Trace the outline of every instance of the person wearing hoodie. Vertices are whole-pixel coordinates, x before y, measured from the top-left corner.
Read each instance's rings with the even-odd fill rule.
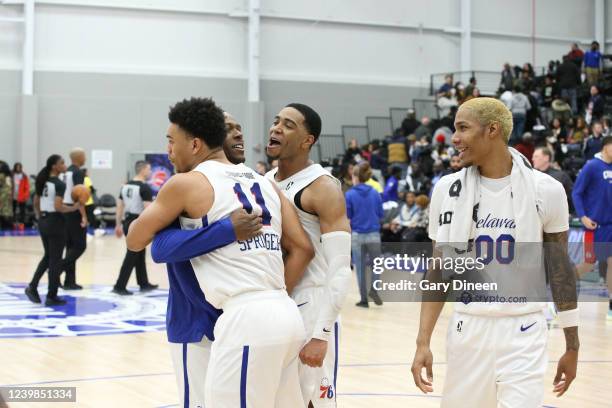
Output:
[[[607,282],[610,299],[609,304],[608,319],[612,321],[612,212],[609,207],[612,202],[612,136],[605,136],[601,142],[601,152],[595,155],[593,159],[588,161],[579,173],[574,186],[572,196],[576,213],[587,230],[594,231],[595,250],[597,259],[602,263],[607,263]]]
[[[386,183],[384,190],[382,194],[382,199],[383,203],[388,201],[392,201],[396,202],[399,200],[398,193],[399,180],[401,177],[402,169],[397,166],[393,166],[390,170],[390,175]]]
[[[365,182],[371,178],[371,169],[369,163],[363,162],[354,167],[352,176],[353,180],[353,187],[345,193],[347,215],[350,221],[352,233],[351,244],[352,256],[356,269],[360,295],[360,300],[355,306],[368,308],[368,296],[378,305],[382,305],[382,301],[376,291],[371,287],[373,279],[368,283],[368,278],[366,274],[366,266],[364,260],[367,256],[374,257],[381,253],[380,221],[383,217],[383,211],[381,195]],[[364,248],[368,253],[361,254]]]

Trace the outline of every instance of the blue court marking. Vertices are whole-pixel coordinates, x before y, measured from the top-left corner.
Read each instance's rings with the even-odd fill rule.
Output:
[[[27,383],[9,384],[0,384],[0,387],[31,386],[37,385],[54,384],[97,381],[110,380],[124,379],[144,377],[167,376],[173,376],[175,372],[163,372],[161,373],[135,374],[131,375],[108,376],[72,379],[56,380],[44,381]],[[349,368],[367,366],[373,367],[398,366],[411,366],[411,363],[373,363],[369,364],[340,364],[340,367],[345,367]],[[612,364],[612,360],[588,360],[580,361],[579,359],[578,364]],[[555,364],[559,361],[549,361],[549,364]],[[433,363],[441,365],[446,364],[445,362]],[[339,395],[348,395],[342,393]]]

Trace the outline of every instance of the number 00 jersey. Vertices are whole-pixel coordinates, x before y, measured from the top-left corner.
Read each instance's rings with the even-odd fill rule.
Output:
[[[248,213],[254,212],[262,215],[263,233],[247,241],[238,241],[207,254],[191,260],[192,265],[198,281],[210,304],[219,309],[223,309],[223,303],[229,298],[243,293],[264,290],[277,290],[285,288],[284,269],[280,243],[281,235],[281,208],[280,197],[270,182],[245,165],[226,164],[215,161],[205,161],[192,170],[204,174],[214,189],[214,202],[206,217],[209,224],[230,215],[236,209],[244,208]]]

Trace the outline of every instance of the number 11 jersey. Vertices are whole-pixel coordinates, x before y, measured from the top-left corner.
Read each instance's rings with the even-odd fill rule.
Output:
[[[224,164],[217,161],[207,161],[200,164],[193,170],[202,173],[208,180],[214,189],[214,201],[206,216],[208,224],[229,216],[234,210],[243,208],[249,213],[261,214],[263,225],[262,234],[248,240],[236,242],[191,260],[196,277],[207,299],[215,308],[222,309],[225,300],[243,293],[266,290],[279,290],[285,288],[284,269],[280,241],[282,233],[281,208],[280,197],[270,182],[245,165]]]

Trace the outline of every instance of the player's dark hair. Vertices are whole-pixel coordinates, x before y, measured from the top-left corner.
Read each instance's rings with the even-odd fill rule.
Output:
[[[41,169],[36,178],[35,183],[35,190],[37,195],[41,196],[43,192],[46,183],[50,177],[50,172],[53,166],[59,162],[62,158],[60,155],[54,154],[49,156],[46,162],[46,166]]]
[[[291,103],[285,106],[286,107],[293,108],[297,110],[303,115],[304,119],[304,123],[306,128],[308,132],[314,136],[315,142],[317,141],[321,132],[322,123],[321,119],[319,115],[315,110],[308,106],[304,104],[298,103]]]
[[[226,132],[225,121],[222,109],[216,105],[212,98],[197,98],[193,97],[188,100],[186,99],[175,104],[170,110],[168,115],[170,122],[177,125],[192,136],[200,139],[205,142],[210,149],[214,148],[221,147],[226,137]]]

